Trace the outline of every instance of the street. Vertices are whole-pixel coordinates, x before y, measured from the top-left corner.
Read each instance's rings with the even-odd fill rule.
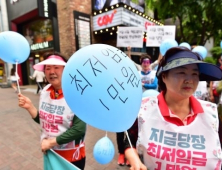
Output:
[[[43,156],[40,147],[40,129],[39,124],[35,123],[31,118],[28,112],[18,106],[17,95],[12,88],[0,88],[0,109],[1,107],[0,116],[0,126],[1,124],[0,133],[0,170],[43,170]],[[88,125],[87,130],[85,141],[86,145],[86,163],[85,170],[127,170],[130,168],[126,166],[119,166],[117,163],[118,152],[116,144],[116,133],[108,133],[108,136],[112,141],[115,147],[115,154],[114,158],[109,164],[103,165],[97,163],[93,156],[93,148],[98,140],[105,136],[106,132],[92,127]],[[33,103],[37,108],[38,105],[39,95],[33,94],[36,90],[36,86],[21,86],[21,93],[25,95],[31,99]]]

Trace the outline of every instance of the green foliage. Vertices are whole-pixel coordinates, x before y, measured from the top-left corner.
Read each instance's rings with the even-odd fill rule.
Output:
[[[159,18],[163,23],[166,18],[171,18],[175,20],[178,19],[179,23],[177,30],[177,40],[180,44],[180,42],[187,42],[190,44],[200,45],[204,45],[208,39],[212,37],[216,37],[218,42],[222,37],[221,29],[222,21],[222,11],[221,13],[222,0],[146,0],[148,9],[157,9]]]
[[[213,58],[217,59],[221,56],[222,52],[222,51],[221,47],[215,46],[217,47],[213,47],[210,51],[212,54]]]
[[[204,60],[205,62],[213,64],[216,64],[216,59],[212,57],[206,57]]]

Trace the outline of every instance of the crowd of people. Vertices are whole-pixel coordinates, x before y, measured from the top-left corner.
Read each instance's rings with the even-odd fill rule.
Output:
[[[157,96],[147,97],[143,98],[138,116],[131,128],[127,130],[129,138],[127,138],[124,132],[116,133],[118,150],[119,151],[118,164],[131,166],[131,170],[149,170],[176,169],[196,169],[213,169],[218,170],[221,168],[222,156],[221,150],[222,130],[221,122],[218,116],[218,112],[217,108],[220,102],[220,92],[218,89],[222,76],[222,72],[219,66],[203,62],[198,54],[184,47],[175,47],[168,50],[164,56],[159,56],[157,60],[152,63],[150,55],[143,55],[140,59],[140,65],[137,66],[141,81],[143,91],[154,89],[161,93]],[[48,149],[52,149],[80,169],[84,169],[86,160],[84,139],[86,131],[86,123],[81,120],[71,111],[64,98],[61,83],[62,74],[67,61],[65,57],[58,53],[49,53],[44,56],[45,60],[37,64],[32,67],[36,70],[44,72],[45,77],[49,84],[44,87],[40,95],[39,108],[35,107],[30,99],[22,94],[18,93],[18,105],[26,110],[35,121],[40,124],[42,129],[41,140],[41,149],[44,154]],[[128,47],[128,56],[131,57],[130,50],[132,49]],[[216,97],[215,89],[219,96]]]

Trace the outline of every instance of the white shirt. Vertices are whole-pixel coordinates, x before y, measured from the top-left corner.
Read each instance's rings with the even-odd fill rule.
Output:
[[[20,78],[16,72],[15,71],[15,75],[11,75],[10,78],[11,81],[16,81],[20,79]]]
[[[194,95],[194,97],[198,99],[205,100],[205,98],[206,98],[208,93],[207,86],[207,82],[205,81],[200,81],[198,85],[196,90],[193,95]]]
[[[32,77],[34,79],[35,77],[36,81],[37,82],[44,82],[45,75],[44,72],[36,70],[35,70]]]

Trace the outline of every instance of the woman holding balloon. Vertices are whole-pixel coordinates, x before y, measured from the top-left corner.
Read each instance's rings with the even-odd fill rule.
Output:
[[[75,115],[71,110],[64,99],[63,92],[61,85],[62,74],[67,61],[61,54],[57,53],[49,53],[45,55],[45,60],[33,66],[34,70],[44,71],[46,79],[49,83],[42,91],[40,97],[39,107],[38,109],[32,104],[31,100],[22,94],[18,94],[18,101],[19,106],[27,110],[31,116],[35,121],[41,125],[41,148],[42,152],[46,154],[48,149],[52,149],[67,160],[82,170],[85,165],[85,151],[84,138],[86,130],[86,124]]]
[[[219,67],[202,61],[198,53],[196,53],[186,48],[176,47],[168,49],[159,65],[157,72],[158,83],[161,93],[156,97],[148,97],[143,99],[140,111],[137,120],[128,132],[131,139],[132,145],[127,140],[125,154],[131,165],[131,170],[144,170],[148,169],[153,170],[182,169],[195,169],[202,170],[209,169],[220,170],[222,158],[220,142],[218,132],[219,122],[216,104],[205,101],[195,99],[192,95],[196,89],[199,81],[211,80],[213,81],[222,79],[222,73]],[[133,145],[137,147],[137,150],[129,147]]]

